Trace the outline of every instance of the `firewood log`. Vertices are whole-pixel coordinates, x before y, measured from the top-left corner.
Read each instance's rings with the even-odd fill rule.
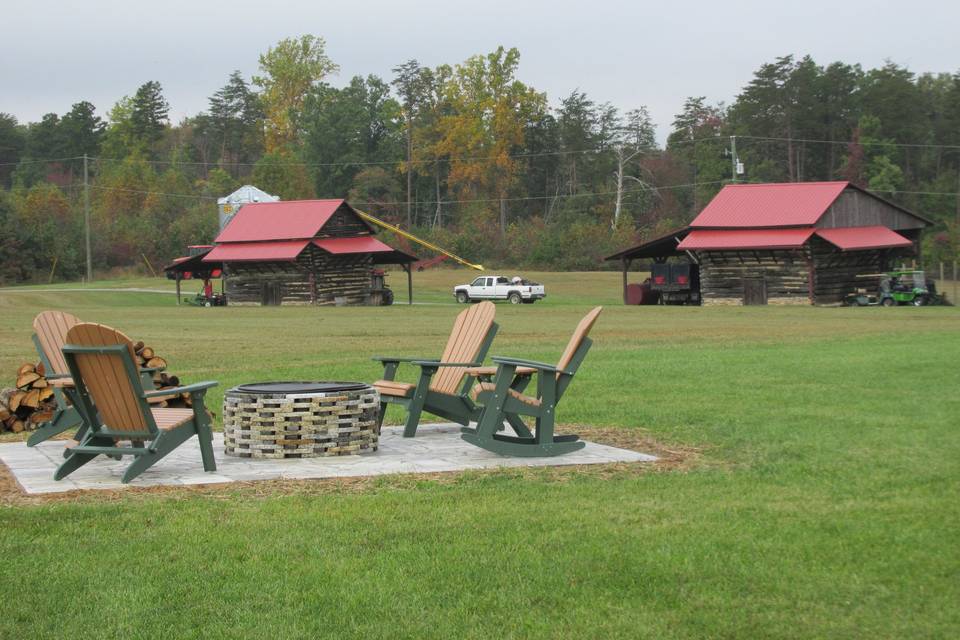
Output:
[[[18,376],[26,373],[34,373],[36,368],[33,364],[29,363],[25,363],[20,366],[17,372]]]
[[[54,412],[51,410],[39,410],[34,412],[28,417],[28,422],[33,425],[35,425],[50,421],[54,417]]]
[[[40,401],[44,402],[50,399],[54,396],[54,392],[52,388],[47,387],[40,390],[39,397]]]
[[[134,345],[133,344],[135,353],[138,353],[144,349],[145,345],[143,341],[137,341]]]
[[[160,357],[152,357],[146,362],[146,367],[150,368],[165,369],[167,365],[166,361]]]
[[[0,404],[0,422],[6,421],[12,414],[8,407],[6,405]]]
[[[25,372],[18,375],[16,383],[17,388],[22,389],[28,389],[34,381],[38,380],[40,376],[34,372]]]
[[[40,377],[31,384],[31,388],[38,389],[45,388],[49,386],[49,382],[44,377]]]
[[[41,362],[36,365],[35,370],[36,373],[41,376],[45,376],[45,367],[43,363]]]
[[[13,421],[11,425],[9,425],[10,430],[15,433],[20,433],[25,429],[25,425],[23,421],[18,419]]]
[[[21,406],[23,406],[35,409],[39,406],[40,401],[39,397],[40,391],[38,390],[29,390],[21,402]]]
[[[23,391],[18,391],[12,395],[10,400],[8,406],[11,412],[16,412],[19,408],[23,400],[27,393]]]
[[[149,347],[145,347],[140,351],[139,355],[143,358],[148,361],[156,355],[153,349]]]

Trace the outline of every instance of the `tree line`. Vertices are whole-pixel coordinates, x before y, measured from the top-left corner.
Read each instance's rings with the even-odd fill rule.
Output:
[[[248,182],[285,199],[345,197],[362,208],[479,262],[563,270],[599,268],[601,256],[688,223],[742,164],[739,180],[760,182],[846,179],[936,221],[925,241],[924,256],[928,261],[956,259],[960,240],[960,73],[915,73],[892,62],[874,70],[836,61],[823,67],[809,57],[786,56],[760,66],[731,104],[714,103],[699,95],[686,99],[662,147],[646,106],[623,110],[576,90],[556,101],[517,78],[520,52],[504,48],[453,65],[425,66],[413,59],[397,65],[389,78],[355,76],[340,88],[329,81],[339,68],[327,55],[323,38],[309,35],[282,40],[259,57],[259,72],[250,79],[235,71],[208,99],[208,110],[173,124],[160,82],[149,81],[113,104],[102,119],[93,104],[81,100],[63,115],[52,113],[26,125],[0,113],[0,282],[45,279],[52,270],[60,278],[79,278],[84,271],[82,156],[87,155],[94,264],[100,270],[166,262],[192,244],[210,242],[216,233],[215,199]]]

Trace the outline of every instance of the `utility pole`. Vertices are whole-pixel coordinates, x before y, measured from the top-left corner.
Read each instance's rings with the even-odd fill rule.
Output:
[[[88,156],[84,152],[83,159],[84,201],[85,244],[86,252],[86,274],[87,282],[91,282],[93,278],[90,227],[89,192],[88,161]]]
[[[737,154],[736,145],[736,136],[730,136],[731,150],[732,174],[732,183],[737,183],[738,158]]]

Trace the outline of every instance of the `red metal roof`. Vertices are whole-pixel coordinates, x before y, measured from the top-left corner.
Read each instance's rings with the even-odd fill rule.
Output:
[[[359,237],[352,237],[330,238],[313,240],[313,244],[329,253],[336,254],[377,253],[395,251],[392,247],[370,236],[361,236]]]
[[[861,250],[883,248],[906,247],[913,245],[910,240],[890,229],[881,225],[876,226],[818,229],[816,234],[844,251],[851,250]]]
[[[701,212],[690,225],[695,228],[759,228],[813,226],[817,221],[849,184],[845,181],[831,182],[752,184],[737,184],[725,186]]]
[[[802,246],[814,232],[813,228],[766,229],[693,230],[678,245],[678,250],[719,250],[796,248]]]
[[[258,242],[243,242],[220,244],[215,247],[203,258],[204,262],[266,261],[293,261],[309,243],[309,240],[280,240],[282,241]]]
[[[345,200],[339,199],[309,200],[251,203],[243,206],[216,238],[216,243],[233,242],[248,242],[274,240],[309,239],[315,237],[323,226]]]

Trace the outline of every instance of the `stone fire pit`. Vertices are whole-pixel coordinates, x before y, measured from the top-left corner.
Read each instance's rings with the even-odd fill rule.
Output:
[[[376,451],[378,447],[377,415],[379,407],[379,395],[373,387],[364,383],[344,382],[270,382],[242,385],[229,389],[224,396],[224,437],[225,453],[232,456],[269,459],[351,455]]]

